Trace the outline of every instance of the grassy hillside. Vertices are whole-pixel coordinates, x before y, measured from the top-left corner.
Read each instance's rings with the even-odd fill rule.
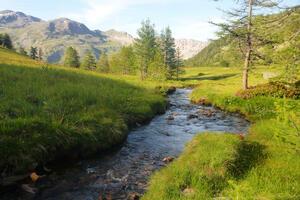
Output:
[[[249,99],[245,99],[235,96],[236,91],[240,88],[241,82],[240,70],[236,69],[222,68],[204,68],[189,68],[190,73],[185,79],[196,79],[200,81],[200,85],[195,89],[191,95],[192,100],[196,102],[203,98],[226,111],[239,112],[245,115],[252,123],[248,134],[244,136],[227,134],[201,134],[195,137],[187,146],[183,154],[171,164],[157,173],[151,178],[149,190],[143,198],[145,200],[158,199],[156,200],[219,199],[290,199],[295,200],[300,198],[300,127],[300,101],[298,100],[260,96]],[[267,70],[279,71],[275,68],[261,67],[250,73],[250,85],[267,82],[262,77],[262,73]]]
[[[115,78],[81,70],[50,66],[19,55],[11,51],[0,48],[0,158],[0,172],[4,175],[25,172],[29,169],[34,167],[37,163],[42,164],[58,157],[69,156],[87,156],[97,151],[110,148],[120,143],[126,138],[128,127],[137,123],[142,123],[148,120],[156,114],[164,111],[166,104],[164,97],[153,90],[155,84],[145,87],[141,84],[129,80],[125,81]]]
[[[272,42],[258,48],[258,52],[263,59],[256,60],[256,63],[261,64],[281,64],[285,62],[279,58],[288,51],[291,45],[299,45],[300,43],[299,26],[300,28],[300,8],[298,8],[286,17],[282,17],[283,13],[279,14],[272,15],[261,17],[263,16],[258,17],[254,20],[253,24],[255,28],[255,34]],[[211,66],[234,67],[240,67],[243,63],[243,56],[240,49],[238,42],[229,36],[227,36],[213,41],[205,48],[198,54],[192,58],[186,61],[186,65],[195,67],[204,66]],[[260,24],[261,18],[269,22],[267,27],[261,28]],[[282,18],[281,21],[277,19]]]

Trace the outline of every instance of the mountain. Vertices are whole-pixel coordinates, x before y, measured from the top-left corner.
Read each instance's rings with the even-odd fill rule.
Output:
[[[78,51],[80,56],[83,56],[87,50],[91,50],[97,58],[103,52],[111,52],[116,51],[125,45],[131,44],[133,41],[133,37],[126,33],[113,30],[104,32],[99,30],[91,30],[83,24],[66,18],[61,18],[49,21],[45,21],[38,18],[27,15],[21,12],[7,11],[0,11],[0,32],[9,34],[13,41],[15,48],[23,47],[27,50],[29,50],[31,46],[41,48],[45,59],[49,62],[54,63],[61,62],[66,47],[71,46],[75,47]]]
[[[47,21],[20,12],[16,12],[8,10],[0,11],[0,33],[8,33],[11,37],[16,49],[22,47],[29,51],[31,46],[37,47],[42,50],[44,59],[51,63],[56,63],[61,62],[65,51],[66,47],[71,46],[77,49],[81,58],[87,50],[92,51],[97,58],[103,52],[110,53],[118,50],[123,46],[131,45],[134,41],[134,38],[130,34],[112,29],[107,31],[91,30],[85,25],[81,23],[65,18],[61,18],[53,20]],[[192,57],[204,48],[208,44],[197,40],[185,39],[176,40],[176,44],[181,51],[183,58],[186,59]]]
[[[42,20],[38,18],[31,16],[23,14],[25,13],[20,12],[16,12],[9,10],[3,10],[5,11],[0,11],[0,27],[20,28],[35,22],[41,22]]]
[[[187,59],[192,57],[199,53],[200,51],[208,45],[208,42],[202,42],[197,40],[191,39],[176,39],[175,41],[176,47],[180,49],[181,53],[183,59]]]
[[[108,40],[110,41],[114,41],[118,42],[122,45],[129,45],[133,44],[134,40],[134,38],[129,34],[125,32],[115,31],[117,30],[112,29],[110,30],[109,30],[103,33],[106,35]]]
[[[261,59],[256,59],[255,63],[260,65],[279,64],[286,61],[282,58],[293,56],[293,48],[295,47],[299,49],[300,43],[300,6],[293,8],[292,10],[280,13],[262,16],[257,16],[254,20],[254,24],[262,20],[271,22],[266,27],[258,26],[255,27],[255,34],[262,38],[266,38],[269,42],[259,47],[256,53]],[[223,67],[239,66],[243,66],[243,56],[241,52],[241,47],[235,39],[228,35],[213,41],[199,53],[186,61],[186,64],[190,66],[225,66]],[[291,55],[285,55],[289,53]]]

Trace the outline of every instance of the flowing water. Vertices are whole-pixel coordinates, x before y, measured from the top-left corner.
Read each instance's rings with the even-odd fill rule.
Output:
[[[61,171],[57,171],[40,183],[35,184],[41,190],[37,195],[33,196],[22,194],[18,194],[20,199],[26,199],[69,200],[73,199],[84,200],[107,199],[127,199],[130,194],[134,193],[143,194],[145,191],[149,177],[152,173],[165,165],[163,161],[164,157],[176,157],[183,151],[185,144],[193,138],[195,134],[207,131],[214,131],[238,133],[246,133],[249,123],[239,115],[226,113],[215,108],[191,104],[188,95],[192,90],[186,89],[178,89],[175,93],[169,96],[170,106],[169,110],[164,114],[156,117],[147,125],[136,128],[129,133],[127,140],[116,152],[100,156],[91,160],[87,160],[76,163],[71,167],[67,167]]]

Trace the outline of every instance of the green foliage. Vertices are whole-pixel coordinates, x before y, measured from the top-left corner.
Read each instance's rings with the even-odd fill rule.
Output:
[[[295,9],[277,14],[275,14],[262,16],[256,15],[253,22],[253,29],[255,32],[255,37],[260,39],[259,45],[254,42],[257,47],[255,50],[256,57],[253,61],[254,64],[261,64],[266,65],[275,64],[279,64],[284,67],[291,68],[295,67],[294,65],[298,66],[297,69],[299,69],[299,47],[300,37],[299,33],[300,19],[300,8],[295,8]],[[186,65],[198,67],[213,66],[220,66],[226,62],[229,67],[240,67],[243,63],[243,55],[241,52],[241,47],[232,35],[228,34],[210,42],[210,44],[194,57],[186,61]]]
[[[285,98],[283,97],[295,99],[300,99],[300,89],[286,84],[281,82],[271,82],[267,84],[256,85],[258,86],[253,86],[246,90],[240,90],[236,95],[240,97],[245,99],[249,99],[258,96],[267,96],[279,98]]]
[[[38,59],[38,56],[37,47],[31,47],[29,56],[34,60]]]
[[[141,76],[141,80],[147,78],[149,65],[153,62],[158,46],[156,40],[156,35],[154,27],[153,23],[152,25],[149,19],[147,20],[142,22],[142,26],[138,31],[138,37],[135,41],[135,42],[134,46],[137,57],[137,64],[138,64]]]
[[[252,98],[244,99],[235,96],[241,77],[237,76],[225,76],[230,73],[239,73],[239,69],[217,68],[206,68],[191,68],[187,69],[186,79],[195,79],[201,82],[191,95],[192,100],[196,102],[203,99],[224,110],[234,112],[240,112],[253,122],[246,136],[222,134],[199,134],[191,141],[178,159],[154,175],[151,179],[149,189],[143,199],[180,200],[195,199],[199,200],[214,199],[298,199],[300,195],[300,159],[299,155],[300,145],[300,104],[299,100],[266,96],[256,96]],[[255,71],[250,73],[250,82],[255,83],[265,83],[261,75],[257,77],[256,73],[260,74],[267,68],[261,69],[257,67]]]
[[[154,80],[158,80],[162,81],[167,79],[169,72],[169,71],[164,63],[164,58],[162,54],[163,52],[159,49],[157,49],[153,60],[150,64],[148,68],[148,74],[149,78]]]
[[[18,172],[24,173],[36,163],[44,163],[62,156],[68,156],[70,152],[85,157],[99,150],[108,149],[121,142],[126,138],[127,127],[137,123],[142,123],[155,115],[164,111],[165,107],[165,101],[163,97],[151,90],[129,84],[123,81],[105,77],[93,72],[59,67],[39,67],[43,64],[12,52],[0,49],[0,59],[4,55],[9,58],[14,58],[14,60],[6,59],[1,59],[0,66],[0,103],[0,171],[6,170],[6,175]],[[9,61],[9,63],[20,63],[11,65],[2,63],[2,61]],[[29,67],[22,65],[28,63]]]
[[[83,69],[90,70],[95,70],[96,68],[96,62],[95,58],[92,54],[91,51],[87,51],[82,61],[81,66]]]
[[[133,75],[137,73],[137,57],[135,54],[133,46],[130,46],[126,47],[122,47],[119,52],[117,52],[110,57],[110,61],[111,71],[114,73],[124,74],[131,75],[129,74]]]
[[[80,66],[79,56],[76,50],[72,47],[68,47],[65,52],[64,61],[64,66],[66,67],[70,67],[79,68]]]
[[[0,46],[4,48],[11,49],[13,48],[12,42],[10,37],[9,35],[5,33],[6,34],[1,34],[0,32]]]
[[[110,67],[108,57],[106,53],[104,53],[106,52],[102,53],[96,65],[97,69],[99,72],[108,73],[110,71]]]
[[[168,26],[166,29],[162,31],[160,39],[160,45],[162,50],[162,54],[164,59],[163,62],[166,68],[167,72],[167,78],[169,79],[173,78],[176,74],[176,65],[177,67],[176,53],[175,40],[172,36],[172,33],[170,28]]]

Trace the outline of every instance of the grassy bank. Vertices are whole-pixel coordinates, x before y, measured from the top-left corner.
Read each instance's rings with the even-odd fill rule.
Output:
[[[150,119],[155,115],[164,111],[166,106],[166,99],[153,88],[160,83],[144,84],[138,84],[138,81],[123,80],[119,78],[81,70],[50,66],[6,50],[0,48],[0,159],[0,172],[6,175],[23,173],[39,164],[45,163],[58,157],[87,156],[99,150],[109,149],[126,139],[128,127],[137,123],[142,123]]]
[[[257,97],[246,100],[234,96],[241,83],[240,73],[239,69],[232,69],[220,68],[216,69],[206,68],[191,69],[186,79],[196,79],[200,81],[200,86],[195,89],[190,98],[196,102],[200,99],[204,99],[225,110],[242,113],[253,122],[248,135],[243,139],[239,136],[227,134],[220,135],[208,134],[202,134],[195,137],[193,141],[188,144],[183,154],[173,163],[153,176],[151,180],[149,190],[143,198],[144,200],[157,199],[169,200],[184,199],[211,199],[220,197],[216,199],[300,199],[300,135],[299,131],[300,123],[300,104],[299,100],[273,98],[274,97]],[[276,69],[259,67],[251,73],[250,85],[254,85],[266,82],[262,77],[263,71],[279,71]]]

